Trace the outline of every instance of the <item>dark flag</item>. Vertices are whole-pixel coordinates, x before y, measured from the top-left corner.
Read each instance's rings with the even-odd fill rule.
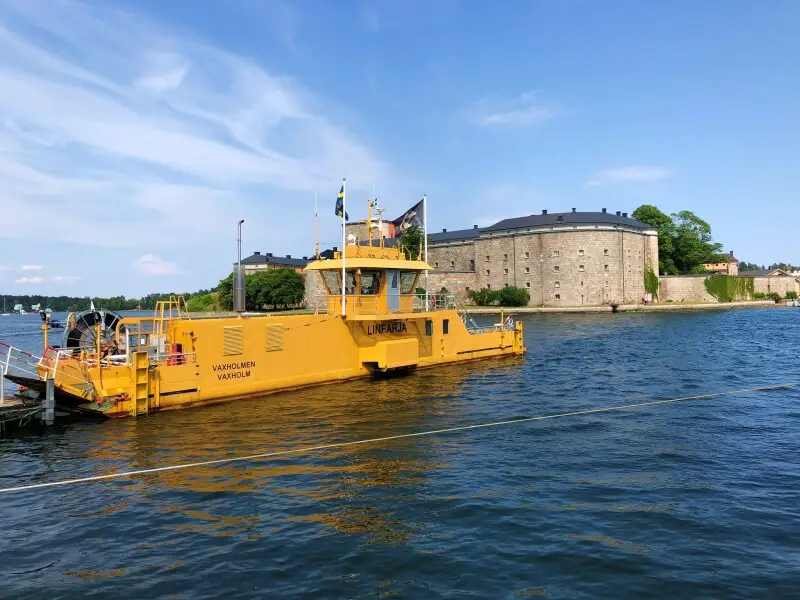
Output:
[[[425,231],[424,214],[424,198],[414,205],[399,217],[393,221],[399,236],[407,231],[411,227],[416,226]]]

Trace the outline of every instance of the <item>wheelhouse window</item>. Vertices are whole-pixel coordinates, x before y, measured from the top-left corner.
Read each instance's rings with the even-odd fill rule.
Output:
[[[363,270],[361,273],[361,295],[374,295],[378,293],[380,286],[381,272],[376,270]]]
[[[417,272],[410,271],[400,272],[400,294],[407,294],[411,293],[413,289],[418,276]]]
[[[340,273],[333,271],[322,271],[323,278],[330,294],[337,295],[341,294],[340,283]]]

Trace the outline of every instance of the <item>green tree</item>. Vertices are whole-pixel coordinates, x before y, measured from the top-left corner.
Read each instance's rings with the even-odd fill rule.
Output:
[[[754,263],[740,262],[738,266],[740,272],[747,271],[753,271],[764,270],[765,268],[764,266],[760,266]]]
[[[673,275],[678,273],[678,269],[673,261],[675,234],[675,224],[672,218],[654,206],[650,205],[642,205],[635,210],[632,214],[633,218],[652,226],[658,231],[659,258],[659,270],[661,274],[668,275]]]
[[[659,270],[662,275],[697,273],[705,272],[703,262],[724,262],[729,258],[721,253],[722,248],[721,244],[713,242],[710,225],[692,212],[684,210],[668,216],[653,205],[642,205],[632,213],[633,217],[656,228],[659,236]]]
[[[187,301],[187,307],[190,312],[219,312],[223,309],[220,304],[218,292],[210,292],[206,293],[197,293],[192,295]]]
[[[767,267],[768,270],[781,269],[791,273],[792,272],[798,270],[798,267],[790,264],[781,262],[782,263],[776,263],[772,264]]]
[[[233,273],[231,273],[219,282],[215,288],[214,291],[218,292],[219,296],[219,302],[223,310],[230,310],[233,306]]]
[[[674,248],[672,258],[680,273],[704,273],[703,263],[728,260],[725,256],[721,254],[722,248],[721,244],[712,241],[710,225],[690,211],[685,210],[672,215],[675,225]]]
[[[530,295],[526,289],[512,286],[504,286],[499,292],[499,304],[502,306],[509,306],[513,307],[526,306],[530,299]]]
[[[421,250],[423,242],[424,233],[422,229],[415,225],[406,230],[406,232],[399,238],[399,244],[406,258],[410,260],[416,260],[421,254]]]
[[[305,292],[304,276],[291,269],[268,269],[247,276],[245,280],[245,300],[247,310],[262,310],[269,307],[286,307],[298,305],[302,302]]]
[[[470,296],[475,304],[479,306],[487,306],[499,301],[500,299],[500,292],[496,290],[491,290],[487,288],[483,288],[479,290],[471,290]]]
[[[289,307],[298,305],[302,302],[305,295],[305,279],[303,275],[292,269],[278,269],[273,271],[272,286],[272,299],[275,306]]]

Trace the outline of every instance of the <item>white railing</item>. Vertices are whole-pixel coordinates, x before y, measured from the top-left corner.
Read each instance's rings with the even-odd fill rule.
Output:
[[[428,312],[442,310],[454,310],[458,308],[458,302],[455,294],[402,294],[386,297],[375,295],[345,295],[345,310],[348,315],[377,315],[420,312]],[[312,312],[339,315],[342,307],[341,295],[328,295],[324,294],[307,298],[308,309]]]

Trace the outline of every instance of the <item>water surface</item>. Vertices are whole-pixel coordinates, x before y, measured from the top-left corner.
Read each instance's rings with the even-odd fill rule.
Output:
[[[800,445],[800,389],[770,391],[368,444],[0,496],[0,578],[3,598],[388,598],[791,598],[800,590],[800,471],[796,459]],[[98,424],[57,425],[45,433],[0,440],[0,487],[386,436],[484,422],[798,381],[797,352],[800,309],[744,309],[731,311],[660,314],[549,315],[524,317],[528,354],[522,359],[492,360],[422,372],[404,378],[346,383],[229,404]],[[0,337],[35,350],[38,316],[0,318]]]

